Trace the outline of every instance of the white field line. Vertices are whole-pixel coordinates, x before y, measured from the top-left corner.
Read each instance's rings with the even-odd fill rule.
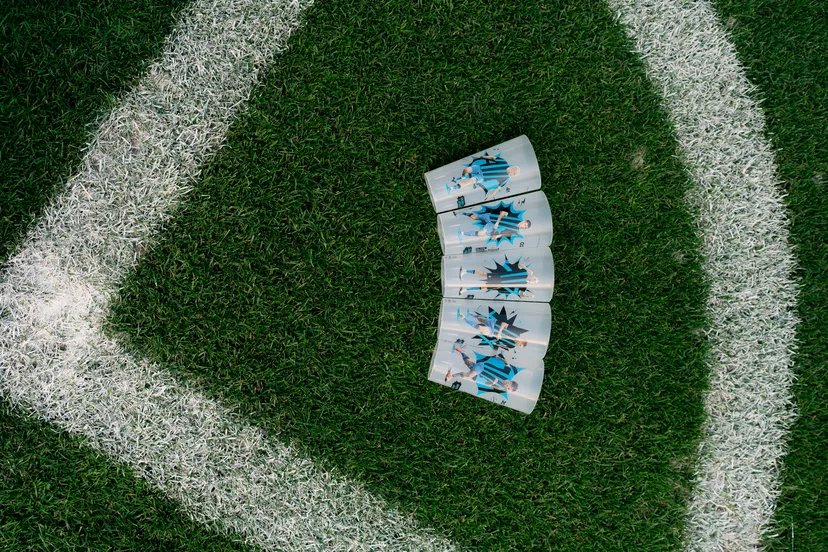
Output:
[[[284,444],[267,439],[261,431],[237,419],[226,409],[166,374],[160,367],[134,358],[101,333],[101,321],[120,282],[134,267],[141,250],[168,218],[197,174],[206,157],[219,147],[235,115],[247,99],[259,74],[296,28],[305,5],[289,0],[197,0],[184,12],[159,61],[101,125],[78,173],[70,179],[66,192],[52,203],[0,278],[0,392],[8,400],[69,431],[84,436],[87,442],[130,466],[152,484],[180,502],[189,515],[212,526],[242,535],[246,541],[269,550],[452,550],[452,544],[418,527],[410,520],[343,477],[327,474]]]
[[[781,460],[785,452],[785,438],[795,412],[790,390],[795,342],[797,286],[793,279],[795,262],[789,242],[789,226],[771,147],[764,136],[765,122],[744,71],[709,2],[702,0],[607,0],[630,34],[652,80],[660,89],[694,185],[688,194],[703,245],[704,267],[709,283],[710,386],[705,403],[706,416],[696,486],[688,512],[686,547],[692,550],[757,550],[775,507]]]

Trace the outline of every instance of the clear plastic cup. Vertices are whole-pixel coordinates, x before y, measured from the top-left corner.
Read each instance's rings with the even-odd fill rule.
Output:
[[[532,412],[539,397],[543,381],[544,367],[542,361],[528,362],[524,364],[516,364],[504,356],[490,355],[482,355],[474,351],[446,341],[438,341],[433,354],[428,379],[455,390],[459,390],[490,401],[528,414]]]
[[[440,316],[438,320],[438,340],[456,344],[484,355],[493,355],[502,354],[511,362],[519,365],[526,362],[543,361],[548,346],[551,328],[551,311],[548,303],[475,301],[444,298],[441,305]]]
[[[547,247],[499,252],[444,256],[442,260],[442,287],[443,297],[456,299],[545,302],[551,301],[554,290],[554,263],[551,250]]]
[[[500,251],[550,246],[553,236],[553,227],[552,218],[547,198],[541,190],[528,194],[444,213],[438,214],[438,231],[444,255],[477,253],[491,251]]]
[[[473,155],[428,172],[424,175],[431,199],[435,209],[438,213],[537,190],[541,188],[541,176],[536,156],[528,138],[523,135]]]

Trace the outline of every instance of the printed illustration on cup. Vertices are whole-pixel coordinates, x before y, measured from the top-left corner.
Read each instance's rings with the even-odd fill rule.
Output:
[[[503,264],[493,259],[494,267],[483,266],[483,270],[460,268],[459,275],[462,280],[469,280],[472,285],[464,286],[459,289],[459,295],[463,295],[473,291],[482,291],[483,293],[494,292],[496,298],[512,296],[526,298],[533,298],[533,293],[528,289],[529,285],[537,283],[538,279],[530,268],[529,258],[520,257],[515,261],[510,261],[505,255]]]
[[[510,181],[512,177],[520,176],[520,166],[511,164],[496,149],[491,152],[487,151],[482,156],[472,157],[471,161],[463,166],[461,174],[453,178],[445,184],[447,194],[451,195],[458,191],[479,189],[485,194],[481,201],[487,201],[494,198]],[[462,207],[466,203],[462,195],[458,200],[458,207]]]
[[[531,228],[531,221],[522,217],[526,210],[520,210],[514,207],[514,202],[505,203],[501,202],[495,206],[488,205],[482,206],[478,210],[458,211],[458,216],[464,216],[469,218],[475,228],[474,230],[466,231],[458,229],[458,239],[460,243],[469,238],[486,238],[486,244],[500,245],[504,240],[512,245],[514,239],[522,239],[521,231]]]
[[[504,400],[509,400],[508,392],[518,392],[519,384],[512,379],[524,369],[516,367],[509,363],[502,355],[485,356],[473,351],[474,359],[468,356],[461,347],[455,344],[453,352],[460,354],[458,363],[459,371],[449,370],[445,377],[446,384],[452,386],[452,379],[457,378],[471,380],[477,385],[477,394],[481,395],[485,393],[495,393],[501,396]]]
[[[465,322],[477,332],[472,338],[478,346],[488,347],[495,352],[511,351],[517,348],[523,348],[527,346],[527,340],[522,335],[529,330],[517,326],[515,322],[517,315],[513,310],[511,316],[503,306],[499,312],[488,306],[486,314],[468,309],[464,312],[457,307],[457,319]]]

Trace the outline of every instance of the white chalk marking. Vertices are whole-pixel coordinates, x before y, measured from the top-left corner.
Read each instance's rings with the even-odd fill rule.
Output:
[[[698,474],[686,528],[686,547],[691,550],[752,551],[760,547],[778,496],[779,471],[794,410],[791,392],[793,355],[795,344],[797,286],[793,278],[795,260],[789,245],[789,225],[771,146],[766,138],[764,117],[734,50],[708,1],[648,0],[607,0],[629,32],[651,78],[661,92],[694,185],[687,195],[697,219],[710,291],[707,304],[710,321],[710,387],[705,400],[706,415]]]
[[[244,105],[258,76],[296,28],[306,4],[288,0],[197,0],[183,13],[160,58],[101,126],[77,174],[70,179],[66,192],[51,204],[0,278],[0,392],[10,401],[68,431],[85,436],[87,442],[126,463],[149,482],[177,500],[197,520],[242,535],[246,541],[272,550],[453,550],[453,545],[416,524],[345,478],[326,473],[284,444],[267,439],[261,431],[236,419],[229,411],[166,374],[160,367],[133,358],[100,331],[102,318],[120,282],[135,267],[139,253],[172,213],[208,156],[217,150],[240,107]]]

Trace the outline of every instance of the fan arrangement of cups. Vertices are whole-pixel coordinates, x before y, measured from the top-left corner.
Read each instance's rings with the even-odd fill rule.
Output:
[[[443,298],[440,312],[437,343],[432,357],[429,380],[529,414],[536,405],[543,381],[544,363],[551,327],[550,302],[554,287],[554,262],[549,248],[553,235],[552,217],[547,199],[541,189],[541,178],[535,153],[527,137],[521,136],[427,173],[425,178],[437,215],[442,251],[442,284]]]

